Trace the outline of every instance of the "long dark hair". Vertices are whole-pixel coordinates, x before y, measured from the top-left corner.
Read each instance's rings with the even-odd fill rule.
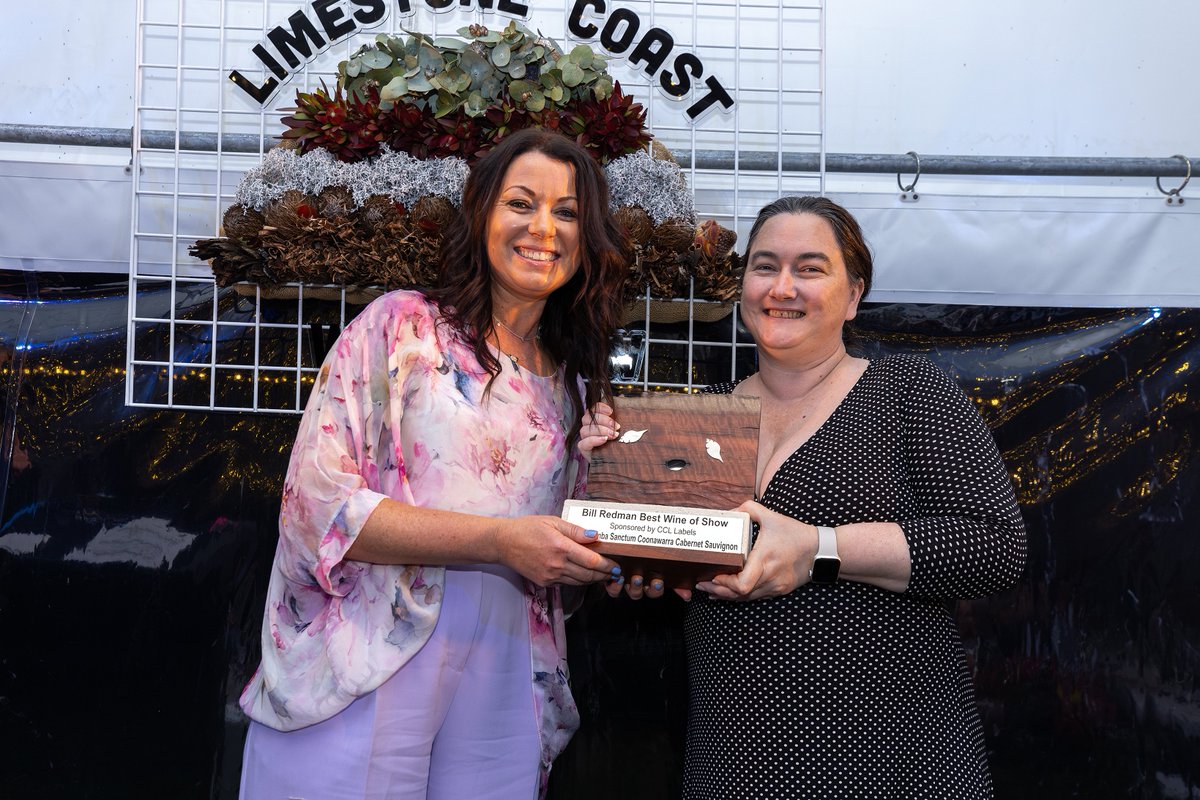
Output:
[[[581,253],[579,270],[547,299],[540,322],[542,345],[555,363],[564,363],[568,392],[576,413],[568,442],[575,442],[585,409],[600,400],[611,400],[609,356],[612,336],[619,323],[625,276],[632,259],[632,248],[610,212],[608,184],[601,168],[589,153],[566,136],[546,129],[528,128],[509,135],[474,165],[467,180],[459,213],[445,231],[440,257],[439,284],[428,295],[439,304],[443,317],[450,322],[473,350],[479,362],[492,377],[488,389],[500,372],[500,364],[486,343],[493,330],[492,274],[487,252],[487,223],[502,189],[503,178],[514,160],[528,152],[539,152],[552,159],[573,166]],[[582,402],[574,388],[579,375],[587,380],[586,397]]]
[[[761,209],[749,233],[743,261],[743,269],[747,266],[753,242],[767,220],[782,214],[813,214],[828,222],[839,245],[850,279],[863,281],[863,290],[860,303],[866,298],[872,286],[873,270],[873,258],[860,226],[855,217],[842,206],[824,197],[808,196],[785,196],[768,204]]]

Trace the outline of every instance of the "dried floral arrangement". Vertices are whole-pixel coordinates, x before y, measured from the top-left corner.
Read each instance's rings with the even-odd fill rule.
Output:
[[[381,35],[340,64],[334,91],[297,92],[297,105],[284,120],[283,146],[272,149],[242,180],[233,205],[223,215],[223,236],[196,241],[189,252],[210,262],[219,286],[247,283],[270,287],[293,282],[395,288],[433,285],[442,232],[456,212],[470,164],[510,132],[531,126],[555,129],[575,139],[604,166],[610,183],[613,209],[637,253],[625,289],[630,300],[649,290],[657,298],[685,297],[693,277],[697,297],[726,301],[737,295],[735,234],[710,220],[698,225],[682,170],[645,128],[645,111],[607,74],[605,58],[582,44],[565,54],[552,40],[533,33],[514,21],[500,32],[476,24],[459,30],[461,38]]]

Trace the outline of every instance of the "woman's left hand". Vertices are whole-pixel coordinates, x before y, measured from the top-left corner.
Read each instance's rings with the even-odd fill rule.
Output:
[[[586,457],[592,450],[617,437],[620,427],[613,416],[614,410],[611,406],[603,402],[598,402],[586,412],[581,427],[577,447],[580,453]]]
[[[745,601],[784,595],[809,582],[809,572],[817,547],[816,527],[768,509],[755,501],[747,501],[737,509],[748,513],[759,526],[758,536],[742,571],[735,574],[718,575],[710,581],[698,583],[696,588],[720,599]]]

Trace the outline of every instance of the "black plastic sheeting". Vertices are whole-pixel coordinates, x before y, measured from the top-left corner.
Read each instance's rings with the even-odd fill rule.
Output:
[[[262,605],[276,534],[278,495],[297,416],[134,408],[125,406],[126,277],[0,271],[0,785],[3,796],[54,798],[234,798],[245,724],[235,700],[257,662]],[[1200,309],[1028,309],[888,304],[867,307],[859,318],[866,353],[923,352],[957,378],[992,426],[1015,481],[1030,535],[1030,566],[1018,587],[1003,596],[958,603],[956,611],[975,677],[998,798],[1200,798],[1200,381]],[[552,798],[678,797],[686,694],[679,601],[612,601],[593,590],[569,625],[573,682],[584,725],[552,773]],[[700,379],[729,373],[728,356],[700,353],[693,367]],[[160,397],[161,387],[152,373],[135,380],[135,396]],[[730,319],[696,337],[728,341]]]

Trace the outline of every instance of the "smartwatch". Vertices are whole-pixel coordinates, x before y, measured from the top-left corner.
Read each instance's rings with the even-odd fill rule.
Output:
[[[809,573],[810,581],[815,584],[831,584],[836,583],[840,572],[840,560],[837,549],[837,537],[833,527],[817,526],[818,538],[818,548],[812,566]]]

